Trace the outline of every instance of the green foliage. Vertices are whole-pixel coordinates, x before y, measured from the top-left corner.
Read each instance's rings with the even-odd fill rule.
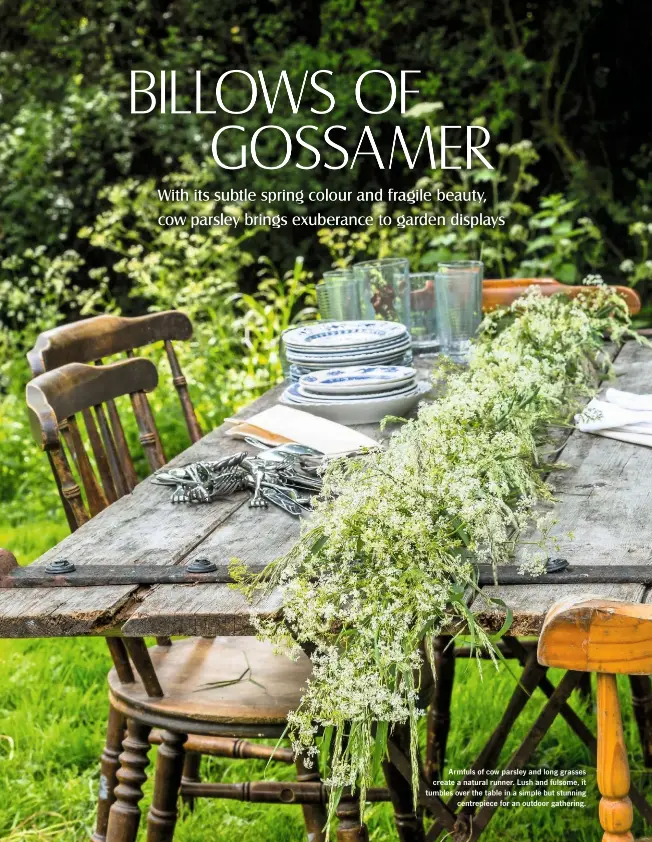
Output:
[[[294,321],[310,314],[308,307],[314,297],[309,273],[304,270],[302,259],[297,259],[292,270],[279,275],[271,262],[263,258],[256,261],[246,246],[259,231],[248,227],[240,234],[216,225],[192,231],[186,226],[162,227],[156,222],[161,213],[211,216],[217,209],[214,202],[161,202],[154,181],[141,182],[130,180],[107,189],[104,197],[109,206],[91,226],[79,232],[95,248],[101,249],[120,285],[129,290],[129,298],[151,311],[178,308],[186,312],[194,324],[194,339],[178,349],[182,366],[187,376],[202,426],[206,429],[216,426],[224,417],[282,379],[282,373],[278,350],[278,336]],[[210,174],[206,166],[198,167],[188,158],[184,171],[164,178],[159,187],[191,190],[205,183]],[[258,285],[254,294],[239,293],[238,280],[244,269],[257,265]],[[162,408],[177,400],[168,384],[158,390],[154,399]],[[228,209],[235,216],[243,215],[240,206]]]
[[[77,229],[96,209],[96,197],[104,184],[129,171],[133,154],[131,134],[115,92],[107,92],[96,86],[80,87],[81,80],[72,80],[63,99],[57,106],[28,98],[10,119],[0,125],[0,246],[5,254],[38,245],[63,249],[74,237]]]
[[[652,261],[651,257],[652,231],[652,221],[650,221],[649,208],[643,207],[649,221],[638,221],[629,225],[629,232],[634,241],[634,258],[627,258],[621,264],[620,268],[628,278],[629,283],[632,287],[641,286],[644,281],[652,281]]]
[[[382,0],[300,0],[292,4],[254,2],[244,7],[236,0],[226,0],[217,6],[207,0],[175,0],[162,8],[152,0],[64,3],[36,1],[5,9],[3,50],[0,54],[0,211],[0,253],[20,253],[41,243],[59,251],[78,246],[75,235],[80,226],[92,224],[102,206],[101,189],[130,177],[143,180],[177,171],[185,154],[200,162],[209,154],[212,135],[220,127],[237,121],[248,136],[264,122],[267,113],[260,105],[235,119],[230,114],[129,114],[129,71],[176,71],[181,105],[191,97],[195,68],[212,82],[228,69],[263,70],[271,84],[285,68],[296,86],[304,72],[324,68],[335,71],[329,83],[337,104],[327,119],[309,115],[314,122],[345,125],[354,139],[368,123],[383,143],[401,118],[396,108],[386,114],[367,115],[356,106],[352,93],[359,74],[380,67],[397,77],[401,69],[422,71],[417,84],[422,102],[442,101],[441,121],[462,126],[484,113],[494,149],[500,141],[514,147],[526,139],[542,158],[534,167],[547,196],[562,194],[601,231],[603,248],[577,268],[580,274],[600,268],[611,281],[625,256],[627,227],[641,217],[640,204],[649,200],[647,181],[651,151],[640,129],[646,116],[644,101],[634,94],[637,62],[646,52],[632,44],[624,64],[621,55],[626,17],[605,0],[582,0],[569,9],[562,0],[526,4],[455,1],[443,4],[409,0],[388,4]],[[412,172],[404,165],[387,173],[368,161],[352,170],[325,173],[285,167],[282,187],[289,190],[323,188],[369,189],[408,185],[426,174],[421,164]],[[286,266],[298,251],[306,253],[314,239],[311,233],[287,231],[269,236],[260,231],[261,252]],[[211,164],[208,175],[212,188],[240,187],[270,189],[270,172],[255,168],[226,172]],[[275,117],[291,133],[306,122],[307,110],[294,115],[282,96]],[[367,78],[368,105],[380,111],[386,99],[386,81],[378,75]],[[241,105],[247,96],[246,85],[229,85],[231,106]],[[506,173],[508,186],[518,181],[518,161],[512,160]],[[413,138],[420,127],[403,120],[403,129]],[[103,266],[101,254],[94,253],[87,267]],[[281,201],[274,210],[306,211]],[[272,159],[278,152],[278,138],[264,152]],[[315,203],[314,211],[333,210],[332,202]],[[570,278],[570,260],[561,260],[561,274]],[[307,92],[306,109],[315,102],[318,94]],[[316,268],[323,268],[324,254],[315,253]],[[255,210],[270,210],[260,201]],[[584,248],[573,253],[583,260]]]

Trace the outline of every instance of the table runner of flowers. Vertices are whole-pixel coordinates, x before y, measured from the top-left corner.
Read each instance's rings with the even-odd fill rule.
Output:
[[[592,287],[574,300],[562,294],[544,298],[536,286],[510,306],[485,316],[468,368],[439,365],[441,397],[421,407],[416,418],[405,422],[391,437],[386,450],[331,464],[324,475],[324,490],[296,548],[252,581],[234,566],[241,587],[251,594],[280,587],[284,606],[282,619],[260,622],[259,634],[293,657],[302,646],[312,653],[313,674],[298,709],[289,716],[289,734],[295,750],[321,763],[322,774],[331,791],[331,816],[344,787],[352,787],[363,800],[385,756],[388,738],[394,725],[409,723],[416,800],[418,722],[425,712],[420,706],[419,689],[426,658],[433,663],[432,639],[455,619],[461,619],[473,645],[497,656],[496,635],[487,634],[469,611],[469,595],[477,591],[475,569],[469,557],[498,565],[511,559],[525,527],[535,524],[538,537],[521,564],[528,572],[541,572],[549,551],[551,515],[539,513],[553,499],[544,452],[554,429],[566,425],[612,368],[604,340],[642,339],[633,332],[625,301],[595,278]]]

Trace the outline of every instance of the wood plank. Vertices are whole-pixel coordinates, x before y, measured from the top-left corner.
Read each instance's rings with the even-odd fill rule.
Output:
[[[647,564],[652,560],[652,521],[649,516],[649,506],[652,489],[652,449],[593,435],[573,432],[559,459],[570,467],[556,476],[554,483],[559,501],[554,507],[557,522],[552,531],[560,545],[554,554],[568,559],[571,565],[594,564],[598,565]],[[590,597],[640,602],[646,589],[639,585],[572,585],[566,586],[514,585],[483,588],[483,594],[504,600],[514,612],[513,635],[538,634],[547,611],[556,600],[569,597]],[[617,388],[638,393],[652,393],[652,350],[631,342],[625,345],[616,360]],[[495,629],[500,627],[504,613],[477,598],[471,608],[488,627]]]
[[[246,602],[238,592],[228,586],[217,584],[191,586],[161,585],[152,588],[143,601],[135,610],[122,629],[125,635],[141,636],[159,633],[155,629],[166,628],[165,634],[194,634],[207,635],[242,634],[247,632],[233,630],[251,626],[246,618],[249,612]],[[265,509],[251,509],[245,504],[219,526],[188,556],[188,560],[199,557],[207,558],[220,567],[227,567],[233,558],[246,563],[267,564],[286,554],[299,539],[300,522],[276,507]],[[280,599],[277,595],[270,603],[264,603],[256,607],[256,613],[268,614],[271,609],[280,607]]]
[[[241,593],[226,585],[190,585],[159,586],[151,591],[144,602],[135,610],[122,628],[122,633],[127,636],[172,635],[182,635],[211,637],[218,635],[249,635],[256,634],[250,619],[253,612],[260,617],[269,617],[281,612],[281,596],[276,592],[263,601],[250,605]]]
[[[101,635],[110,631],[115,625],[114,619],[117,612],[127,605],[135,588],[127,586],[121,588],[111,587],[76,588],[67,590],[40,588],[6,591],[0,591],[0,638],[22,638]]]

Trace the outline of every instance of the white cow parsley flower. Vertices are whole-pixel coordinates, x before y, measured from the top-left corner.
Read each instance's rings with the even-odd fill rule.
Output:
[[[541,472],[540,450],[549,440],[549,426],[568,423],[593,391],[609,360],[602,352],[604,334],[618,342],[631,333],[626,302],[594,277],[588,290],[571,300],[565,294],[545,298],[536,287],[509,307],[486,315],[468,368],[447,373],[439,399],[421,407],[417,418],[404,424],[392,437],[385,450],[330,465],[324,477],[324,491],[298,545],[247,587],[280,588],[285,606],[282,620],[257,621],[261,636],[296,654],[298,645],[309,647],[314,670],[298,709],[289,716],[289,732],[294,749],[314,761],[321,745],[322,775],[331,788],[331,816],[342,787],[354,787],[363,801],[385,750],[392,726],[409,724],[412,756],[417,757],[417,724],[427,701],[418,692],[430,675],[431,639],[456,619],[474,627],[476,644],[493,652],[493,642],[468,611],[469,597],[476,589],[473,559],[499,565],[512,560],[522,535],[527,528],[527,555],[519,555],[522,571],[540,572],[555,541],[553,516],[544,512],[553,495]]]

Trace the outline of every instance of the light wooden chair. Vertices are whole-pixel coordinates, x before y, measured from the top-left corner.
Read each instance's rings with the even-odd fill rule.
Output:
[[[630,774],[616,682],[617,674],[646,675],[652,674],[652,605],[634,604],[606,600],[591,599],[583,601],[562,601],[553,606],[547,614],[538,644],[538,661],[545,666],[597,674],[597,780],[600,793],[599,818],[604,831],[603,842],[634,842],[631,830],[633,818],[632,802],[629,797]]]
[[[562,292],[569,296],[574,297],[581,293],[590,292],[592,288],[588,286],[563,284],[551,278],[509,278],[505,279],[484,279],[482,286],[482,312],[488,312],[497,308],[510,305],[530,287],[535,285],[539,287],[543,295],[549,296]],[[428,309],[433,306],[435,293],[433,280],[429,280],[422,289],[411,291],[411,301],[414,309]],[[635,290],[624,286],[613,287],[623,296],[632,315],[638,314],[641,308],[640,298]]]
[[[107,638],[115,667],[109,677],[111,703],[107,741],[102,760],[102,785],[94,842],[134,842],[140,818],[139,808],[150,742],[161,744],[157,766],[154,801],[148,821],[148,842],[170,842],[176,821],[176,801],[179,794],[191,798],[203,796],[302,804],[307,827],[315,840],[323,839],[325,793],[316,769],[307,769],[301,760],[297,760],[298,782],[285,784],[265,783],[263,798],[258,784],[203,784],[186,764],[182,779],[184,758],[204,753],[221,756],[270,758],[272,747],[247,742],[251,736],[280,737],[284,730],[286,713],[297,706],[311,665],[306,656],[297,663],[273,654],[272,647],[247,637],[208,640],[188,639],[172,644],[164,637],[150,650],[140,638]],[[34,378],[25,388],[33,435],[48,453],[61,491],[77,529],[119,495],[119,481],[135,471],[115,401],[129,394],[136,415],[142,444],[156,445],[160,439],[152,415],[145,409],[144,396],[158,385],[157,369],[151,361],[137,357],[100,367],[73,362]],[[264,675],[273,692],[249,681],[199,692],[200,685],[223,675],[232,678],[239,658],[260,676]],[[281,749],[274,758],[290,763],[295,762],[289,749]],[[82,415],[87,435],[83,437],[77,416]],[[155,459],[151,467],[162,467],[162,456]]]
[[[527,288],[535,285],[540,287],[542,294],[548,296],[563,292],[570,297],[574,297],[581,293],[590,293],[592,288],[588,286],[563,284],[552,278],[509,278],[505,279],[484,279],[483,284],[483,290],[482,307],[485,312],[510,304],[524,293]],[[614,286],[613,289],[617,290],[626,302],[630,313],[634,315],[640,312],[641,306],[640,298],[634,289],[624,286]]]

